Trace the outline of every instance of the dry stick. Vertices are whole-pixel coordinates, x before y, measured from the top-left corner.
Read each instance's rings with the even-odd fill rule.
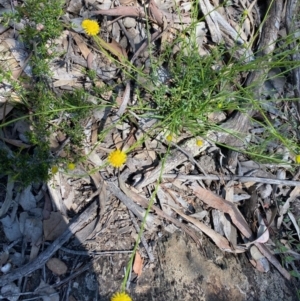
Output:
[[[122,103],[119,108],[115,116],[112,117],[112,122],[115,123],[122,117],[127,107],[128,103],[130,99],[130,90],[131,92],[130,85],[130,81],[128,80],[126,84],[126,86],[125,90],[123,94],[122,101]]]
[[[148,39],[147,39],[134,54],[130,61],[132,64],[135,61],[138,56],[148,45]],[[152,43],[158,39],[163,34],[163,30],[162,32],[156,31],[156,32],[152,34],[150,39],[150,43]]]
[[[142,221],[145,215],[146,210],[135,203],[125,194],[121,191],[121,190],[115,183],[106,181],[105,183],[108,190],[115,196],[131,211]],[[158,223],[157,218],[158,217],[156,217],[150,213],[147,215],[146,222],[146,226],[149,230],[150,229],[154,226],[153,225]]]
[[[191,154],[187,152],[178,145],[175,143],[172,142],[170,143],[174,146],[188,157],[191,162],[192,163],[196,165],[199,169],[205,176],[207,175],[205,171],[201,166],[194,158]]]
[[[59,250],[70,254],[81,256],[98,256],[96,257],[103,256],[111,256],[117,254],[128,254],[132,253],[132,250],[116,250],[100,251],[94,250],[95,251],[82,250],[84,251],[76,250],[72,250],[61,246]],[[51,243],[45,242],[46,245],[51,245]]]
[[[292,40],[293,41],[290,45],[290,49],[294,52],[291,54],[293,62],[300,62],[299,45],[298,47],[297,38],[297,32],[298,30],[297,25],[299,21],[299,17],[297,13],[295,13],[298,9],[297,5],[299,1],[295,0],[287,0],[286,7],[286,17],[285,21],[286,23],[287,33],[293,37]],[[295,97],[299,99],[300,99],[300,67],[297,67],[292,69],[293,81]],[[297,101],[297,106],[298,114],[300,114],[300,100]]]
[[[154,257],[149,247],[143,234],[142,232],[140,239],[147,253],[150,260],[150,262],[154,262]],[[129,213],[135,228],[138,234],[140,232],[140,228],[135,218],[133,213],[129,210]]]
[[[135,46],[134,41],[130,36],[127,31],[121,20],[119,20],[117,21],[123,32],[127,38],[132,49],[132,52],[135,53]]]
[[[0,277],[0,286],[3,286],[13,281],[23,277],[29,274],[42,267],[50,258],[56,251],[60,249],[61,246],[71,238],[73,234],[74,234],[83,228],[87,222],[96,210],[97,208],[97,202],[95,201],[88,207],[78,216],[70,223],[68,229],[65,230],[62,235],[55,240],[46,250],[39,254],[37,258],[21,267],[12,271],[11,273],[4,275]]]
[[[188,180],[217,180],[215,181],[224,180],[228,181],[233,180],[235,180],[243,183],[250,182],[260,183],[271,184],[279,185],[294,186],[300,186],[300,181],[289,180],[273,179],[269,178],[253,177],[243,176],[239,176],[231,175],[233,176],[228,176],[206,175],[193,175],[167,174],[163,174],[163,178],[171,179]]]

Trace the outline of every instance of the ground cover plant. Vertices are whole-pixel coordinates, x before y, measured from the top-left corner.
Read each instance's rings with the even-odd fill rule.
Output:
[[[141,297],[129,285],[141,277],[146,260],[152,262],[153,252],[148,244],[160,227],[172,232],[170,224],[186,233],[199,245],[200,233],[205,233],[223,252],[242,253],[248,251],[252,265],[259,271],[268,272],[270,262],[286,279],[299,278],[298,254],[299,244],[298,166],[300,162],[299,137],[299,83],[297,79],[300,61],[297,57],[297,16],[289,0],[283,13],[283,1],[235,3],[183,2],[157,3],[151,0],[146,4],[132,2],[133,6],[98,3],[84,7],[75,1],[70,2],[30,0],[14,4],[6,3],[6,10],[1,17],[3,46],[1,51],[0,164],[3,201],[0,216],[5,238],[2,243],[13,244],[22,238],[29,245],[31,264],[25,255],[21,264],[17,264],[10,256],[23,253],[18,248],[8,252],[0,265],[19,267],[0,277],[1,295],[6,296],[33,291],[33,287],[23,291],[12,281],[34,272],[47,262],[47,272],[60,275],[48,262],[58,249],[70,239],[63,226],[55,236],[50,225],[58,223],[54,218],[79,216],[70,223],[73,235],[87,224],[95,223],[80,240],[88,248],[86,240],[106,225],[106,221],[115,219],[117,233],[136,233],[126,237],[119,250],[127,248],[131,254],[117,263],[126,269],[111,286],[102,289],[100,296],[114,300],[131,300],[126,290],[141,300],[150,300],[148,295]],[[109,244],[118,245],[119,240],[111,234],[110,243],[99,238],[104,251],[115,251]],[[45,287],[40,293],[58,296],[51,280],[40,284]],[[46,205],[50,206],[48,217],[41,219],[34,210]],[[39,249],[42,239],[53,242],[45,254]],[[213,208],[199,221],[192,215],[195,211],[206,212],[206,207]],[[115,216],[111,207],[122,213],[124,220]],[[237,202],[235,198],[242,202],[238,211],[232,202]],[[99,198],[99,209],[95,209],[95,198]],[[118,199],[129,209],[121,208]],[[131,211],[142,224],[137,224]],[[66,294],[74,294],[69,287]],[[223,225],[218,229],[219,219]],[[184,222],[178,222],[179,215]],[[228,225],[225,216],[231,220]]]

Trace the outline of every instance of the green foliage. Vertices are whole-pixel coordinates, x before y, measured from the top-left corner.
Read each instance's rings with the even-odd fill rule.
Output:
[[[33,74],[36,76],[43,76],[49,74],[49,67],[46,61],[55,55],[51,49],[51,42],[61,34],[63,28],[59,19],[63,13],[62,7],[64,2],[60,0],[46,1],[48,0],[28,0],[21,6],[17,6],[15,14],[7,16],[16,20],[26,20],[24,29],[20,31],[20,35],[26,46],[29,47],[33,54],[30,61],[30,65],[32,66]]]
[[[39,147],[29,150],[8,151],[3,148],[0,148],[0,158],[1,174],[10,175],[13,180],[20,183],[21,185],[26,186],[33,182],[38,182],[47,180],[50,177],[48,172],[50,164],[49,157],[49,148],[48,143],[39,143]]]
[[[47,40],[53,39],[59,36],[62,30],[62,25],[59,19],[63,12],[62,7],[64,2],[60,0],[46,1],[48,0],[26,0],[22,6],[17,6],[16,9],[17,13],[16,18],[20,20],[22,18],[28,21],[23,31],[20,32],[24,40],[29,46],[34,41],[37,43],[44,45],[49,41]],[[39,27],[40,24],[43,27]]]
[[[168,84],[160,85],[153,93],[153,98],[157,105],[158,111],[161,117],[168,125],[169,131],[178,134],[185,128],[195,134],[206,131],[210,126],[208,118],[208,114],[220,111],[234,109],[241,107],[243,102],[241,92],[236,92],[233,88],[235,85],[233,83],[239,71],[232,74],[231,68],[229,68],[221,61],[226,54],[223,46],[215,49],[213,55],[203,57],[199,56],[197,44],[193,43],[187,44],[186,41],[180,40],[176,42],[180,44],[181,49],[173,59],[172,49],[173,45],[169,48],[167,46],[163,59],[169,62],[167,68],[170,73],[170,80]],[[154,66],[154,73],[157,73],[160,67]]]

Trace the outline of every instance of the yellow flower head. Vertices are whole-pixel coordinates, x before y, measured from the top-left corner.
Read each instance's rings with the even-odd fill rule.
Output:
[[[97,21],[93,20],[85,19],[87,20],[83,20],[82,25],[81,23],[82,27],[87,35],[94,36],[98,34],[100,30],[100,27]]]
[[[300,155],[296,155],[295,158],[295,162],[298,164],[300,164]]]
[[[114,167],[120,168],[126,161],[127,157],[126,153],[118,149],[115,150],[109,154],[108,159],[109,163]]]
[[[76,166],[75,165],[74,163],[68,163],[67,167],[68,167],[69,170],[74,170]]]
[[[51,170],[52,174],[56,174],[57,173],[59,169],[58,166],[55,165],[51,167]]]
[[[199,139],[196,140],[196,145],[199,147],[203,146],[203,142],[204,144],[203,140]]]
[[[120,292],[116,293],[112,296],[111,301],[132,301],[131,297],[126,293],[124,292]]]
[[[170,134],[166,136],[166,140],[169,142],[171,142],[173,138],[174,137]]]

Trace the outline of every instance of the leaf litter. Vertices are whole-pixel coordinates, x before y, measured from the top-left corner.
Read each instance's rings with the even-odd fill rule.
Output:
[[[4,174],[0,183],[7,188],[3,192],[0,212],[4,244],[22,241],[6,252],[3,244],[1,266],[12,263],[8,284],[4,274],[0,277],[1,295],[11,300],[17,300],[22,294],[14,281],[47,266],[48,275],[65,275],[67,266],[57,255],[61,256],[70,265],[79,252],[108,251],[118,254],[112,275],[107,275],[110,263],[100,255],[92,260],[105,285],[100,294],[107,296],[118,289],[119,282],[110,283],[129,259],[121,251],[131,251],[138,232],[133,225],[128,210],[132,211],[138,220],[142,220],[158,179],[163,177],[157,189],[157,199],[148,216],[144,237],[150,246],[148,252],[144,252],[145,244],[136,254],[131,282],[147,273],[156,264],[148,261],[149,253],[158,256],[157,244],[160,236],[166,237],[179,229],[191,236],[199,248],[205,250],[204,232],[222,252],[237,253],[250,252],[249,260],[258,271],[271,274],[269,263],[275,266],[286,279],[291,279],[288,268],[298,271],[299,267],[295,263],[282,265],[275,253],[274,232],[281,230],[289,248],[299,243],[299,215],[295,216],[291,211],[298,202],[299,191],[297,178],[291,179],[291,159],[294,154],[288,153],[285,164],[272,164],[250,161],[242,154],[232,162],[222,163],[223,149],[218,143],[239,146],[237,140],[230,143],[229,133],[211,130],[202,138],[204,145],[197,147],[198,137],[194,137],[188,131],[168,145],[165,131],[155,128],[157,120],[148,120],[132,111],[136,91],[132,81],[124,81],[117,64],[111,57],[100,51],[77,30],[65,30],[55,42],[57,52],[66,54],[51,61],[52,77],[50,81],[56,93],[82,88],[90,91],[93,85],[102,87],[109,83],[116,86],[120,101],[117,108],[99,110],[82,122],[85,134],[82,151],[90,160],[85,164],[78,163],[74,172],[66,172],[62,167],[48,183],[48,190],[37,202],[37,196],[43,188],[41,184],[31,184],[24,189]],[[148,45],[149,41],[157,39],[153,33],[138,56],[135,48],[147,41],[147,31],[141,20],[149,18],[153,30],[158,31],[163,41],[170,41],[191,22],[190,14],[192,5],[187,1],[178,3],[185,13],[179,16],[173,3],[152,0],[143,6],[135,1],[120,1],[120,5],[112,8],[112,2],[97,3],[87,10],[77,1],[71,1],[67,8],[66,20],[79,24],[88,16],[98,16],[102,27],[112,39],[102,47],[122,61],[126,57],[134,56],[136,65],[146,69],[151,51]],[[209,55],[211,46],[223,42],[233,48],[234,44],[247,45],[260,25],[258,1],[234,1],[235,5],[215,8],[209,1],[200,1],[199,5],[206,21],[197,23],[196,30],[199,56]],[[275,128],[283,127],[288,116],[296,114],[293,106],[286,105],[280,100],[283,94],[289,94],[292,86],[278,68],[270,70],[260,92],[265,96],[263,107]],[[30,65],[26,60],[30,55],[8,29],[6,33],[6,42],[1,61],[7,63],[14,78],[18,79],[21,69],[31,78]],[[14,129],[9,128],[1,138],[8,146],[23,150],[32,146],[23,134],[29,132],[29,124],[14,122]],[[12,87],[3,81],[1,87],[0,120],[4,121],[14,112],[18,112],[18,97],[13,96]],[[90,171],[102,165],[109,152],[115,148],[129,150],[127,167],[117,172],[110,166],[103,166],[94,176]],[[210,121],[219,122],[224,129],[245,131],[240,125],[248,125],[248,117],[231,118],[222,112],[210,117]],[[42,280],[31,292],[40,295],[43,300],[59,300],[57,292],[53,287],[54,283],[48,277],[48,283]],[[250,122],[250,140],[258,144],[265,140],[259,111],[257,118]],[[250,62],[256,54],[248,47],[234,48],[232,55]],[[65,156],[69,148],[66,139],[58,140],[53,156]],[[284,157],[285,151],[278,142],[266,146],[271,153],[277,152]],[[277,31],[263,52],[274,51]],[[67,226],[81,219],[72,239]],[[283,168],[288,174],[288,179],[275,180],[277,172]],[[87,68],[98,76],[93,83],[82,68]],[[235,22],[242,10],[247,10],[243,23]],[[137,143],[140,138],[144,139],[144,133],[149,133],[149,139],[145,139],[143,147]],[[64,118],[72,120],[72,116],[62,116],[54,122],[58,125]],[[254,199],[255,203],[245,213],[246,203]],[[111,16],[124,18],[121,27]],[[51,244],[45,252],[42,247],[44,240]],[[98,134],[102,131],[106,132],[104,139],[99,139]],[[203,156],[207,158],[203,164],[197,164]],[[96,210],[95,201],[99,202],[100,214]],[[130,121],[122,118],[129,111]],[[92,124],[96,125],[96,135],[93,135]],[[174,53],[180,49],[180,45],[174,45]],[[209,158],[215,166],[209,169]],[[89,206],[94,206],[94,212],[88,212]],[[107,102],[113,98],[111,94],[106,97]],[[271,182],[259,185],[264,179]],[[225,159],[233,159],[226,152]],[[203,179],[191,178],[199,174]],[[284,131],[297,131],[287,127]],[[55,132],[56,136],[68,134]],[[64,244],[65,250],[57,251]],[[99,265],[103,265],[103,271],[99,271]],[[79,283],[71,279],[75,287]],[[240,196],[238,205],[235,196]],[[160,160],[167,153],[166,160]],[[276,225],[272,223],[275,215]],[[298,255],[297,249],[291,251]],[[61,265],[63,272],[57,270]],[[22,258],[17,261],[18,253]]]

